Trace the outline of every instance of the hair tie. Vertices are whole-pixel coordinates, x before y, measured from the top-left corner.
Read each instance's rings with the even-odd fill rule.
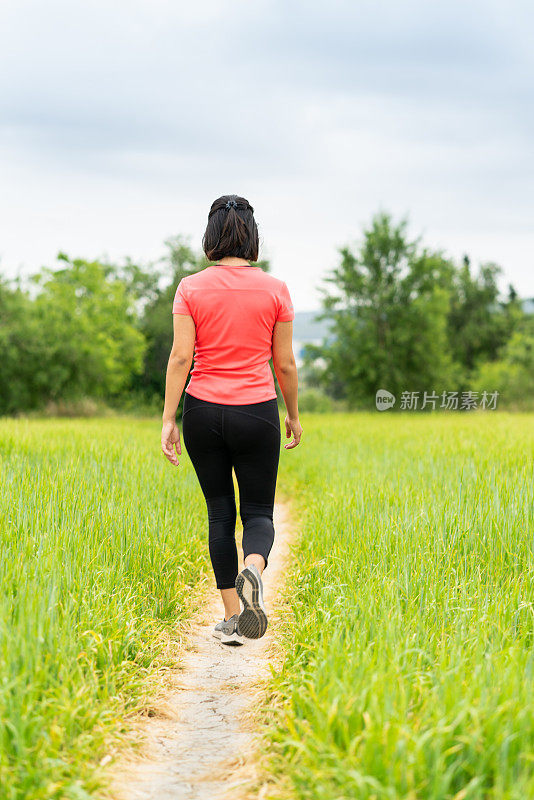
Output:
[[[237,203],[234,199],[227,201],[227,202],[225,207],[228,211],[232,206],[234,209],[237,208]]]

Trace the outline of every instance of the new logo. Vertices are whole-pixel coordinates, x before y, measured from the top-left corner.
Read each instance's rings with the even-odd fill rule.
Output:
[[[377,411],[383,411],[388,410],[394,406],[396,398],[393,394],[386,390],[381,389],[376,392],[376,396],[375,400]]]

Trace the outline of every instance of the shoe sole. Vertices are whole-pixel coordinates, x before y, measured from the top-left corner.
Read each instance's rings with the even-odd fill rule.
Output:
[[[229,635],[227,634],[222,634],[220,638],[221,644],[228,646],[240,646],[244,644],[243,637],[235,631],[234,633]]]
[[[260,638],[265,634],[268,623],[265,607],[263,601],[262,583],[256,577],[252,571],[245,567],[237,577],[235,586],[239,597],[243,604],[243,610],[238,618],[238,633],[250,639],[256,639]]]

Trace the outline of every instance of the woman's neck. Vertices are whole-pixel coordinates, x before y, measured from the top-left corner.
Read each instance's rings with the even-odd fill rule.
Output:
[[[232,257],[228,256],[218,260],[217,263],[221,264],[232,265],[250,265],[248,260],[237,257]]]

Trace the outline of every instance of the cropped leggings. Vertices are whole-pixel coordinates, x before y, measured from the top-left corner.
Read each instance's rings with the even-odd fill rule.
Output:
[[[185,392],[182,419],[183,441],[196,473],[206,501],[209,527],[209,551],[218,589],[233,588],[238,572],[238,559],[235,538],[236,508],[232,469],[234,468],[239,490],[240,515],[243,528],[243,553],[245,558],[254,552],[262,555],[266,563],[274,540],[273,512],[281,439],[279,414],[276,398],[251,404],[229,405],[199,399]]]

